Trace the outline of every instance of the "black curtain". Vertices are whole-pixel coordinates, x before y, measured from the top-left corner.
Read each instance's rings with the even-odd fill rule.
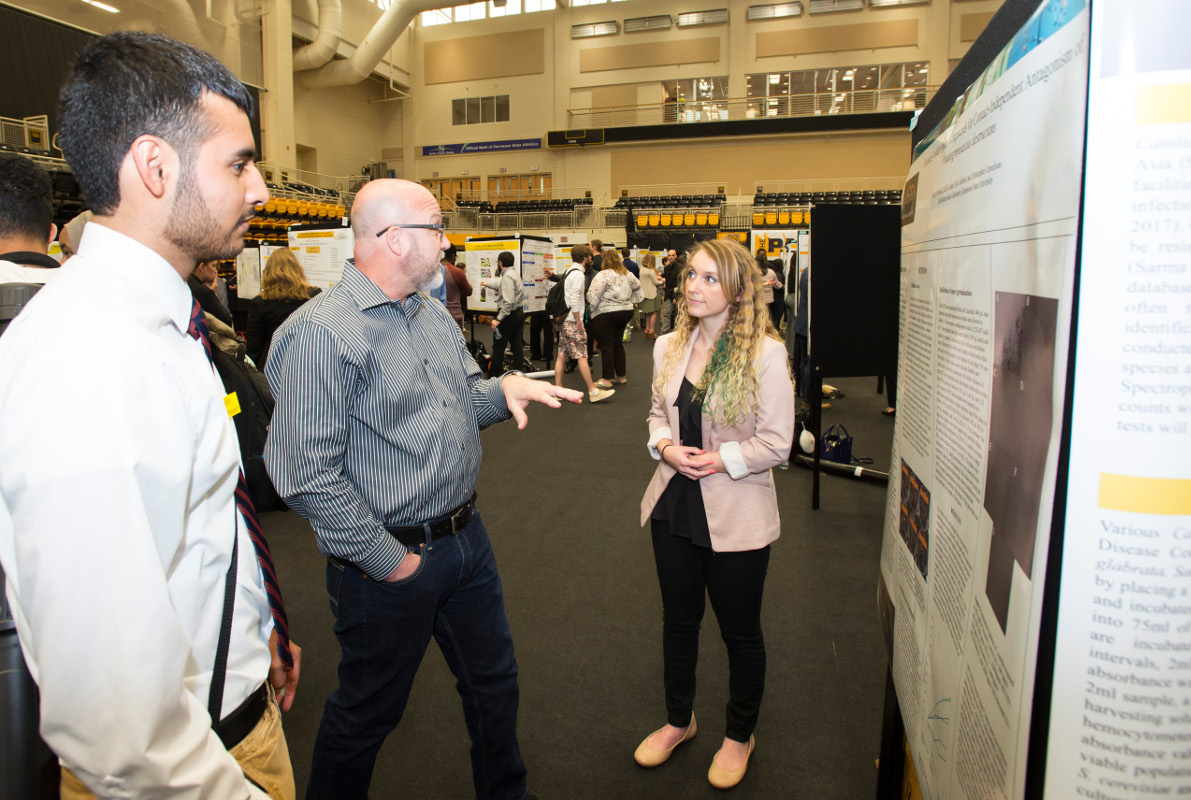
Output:
[[[19,119],[31,116],[48,115],[51,140],[58,129],[58,93],[69,68],[82,48],[96,36],[6,6],[0,5],[0,52],[6,55],[3,65],[6,78],[0,82],[0,116]],[[249,85],[248,90],[258,111],[250,120],[255,140],[260,143],[259,90]],[[60,152],[52,150],[51,155],[60,157]]]
[[[0,6],[0,52],[5,53],[5,80],[0,81],[0,116],[15,118],[48,115],[51,138],[57,129],[57,97],[68,68],[77,54],[95,36],[4,6]]]

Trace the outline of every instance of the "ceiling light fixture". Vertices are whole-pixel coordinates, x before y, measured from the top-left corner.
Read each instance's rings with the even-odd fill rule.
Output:
[[[97,0],[81,0],[81,2],[110,13],[121,13],[120,10]]]
[[[811,14],[859,10],[863,9],[865,5],[864,0],[810,0],[808,9]]]
[[[775,19],[801,16],[803,8],[802,3],[797,1],[775,4],[749,6],[747,13],[748,21]]]
[[[728,22],[728,12],[726,8],[678,13],[677,26],[681,28],[725,23]]]

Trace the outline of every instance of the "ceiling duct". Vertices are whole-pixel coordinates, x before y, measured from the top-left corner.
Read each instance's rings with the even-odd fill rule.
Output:
[[[372,74],[388,51],[416,17],[423,12],[452,6],[449,0],[394,0],[359,44],[350,58],[327,63],[316,72],[308,72],[300,76],[299,80],[306,88],[350,85],[358,83]]]
[[[812,14],[862,10],[865,6],[864,0],[809,0],[808,12]]]
[[[668,30],[672,27],[673,21],[669,15],[657,15],[646,17],[631,18],[623,20],[623,30],[626,34],[631,33]]]
[[[342,32],[342,9],[339,0],[318,0],[318,30],[314,40],[294,51],[293,58],[293,70],[298,71],[321,67],[332,59],[338,48]]]
[[[619,22],[613,21],[600,22],[571,25],[571,38],[576,39],[591,38],[618,34],[620,30]]]
[[[789,2],[774,4],[749,6],[746,18],[750,21],[775,19],[801,16],[803,9],[802,2]]]
[[[728,12],[726,8],[680,13],[677,18],[677,26],[680,28],[719,24],[728,22]]]

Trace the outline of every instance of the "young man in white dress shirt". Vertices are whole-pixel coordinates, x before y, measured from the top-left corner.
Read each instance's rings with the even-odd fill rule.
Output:
[[[293,704],[301,652],[292,646],[292,665],[283,664],[262,570],[246,527],[255,514],[236,509],[239,449],[221,384],[200,341],[189,332],[193,300],[185,282],[199,260],[235,257],[254,210],[268,195],[254,163],[250,94],[221,63],[191,46],[150,34],[123,32],[96,39],[80,53],[62,91],[59,142],[95,213],[76,255],[22,312],[0,342],[0,555],[25,659],[40,689],[41,733],[63,763],[62,797],[294,798],[293,776],[278,711]],[[222,699],[212,689],[227,592],[233,600]]]

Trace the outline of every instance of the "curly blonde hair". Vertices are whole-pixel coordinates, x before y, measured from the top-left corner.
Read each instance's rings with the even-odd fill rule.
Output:
[[[269,257],[262,274],[259,296],[267,300],[307,300],[317,292],[316,288],[309,283],[300,262],[291,249],[285,247],[274,251]]]
[[[708,256],[716,266],[721,287],[730,304],[728,314],[696,389],[696,393],[703,398],[703,410],[723,427],[735,427],[757,406],[759,377],[756,366],[766,336],[779,339],[765,304],[761,272],[752,254],[739,242],[729,239],[712,239],[700,243],[689,252],[688,264],[699,252]],[[653,385],[654,392],[662,394],[686,353],[692,335],[697,335],[698,320],[690,315],[685,293],[678,297],[675,329]]]

